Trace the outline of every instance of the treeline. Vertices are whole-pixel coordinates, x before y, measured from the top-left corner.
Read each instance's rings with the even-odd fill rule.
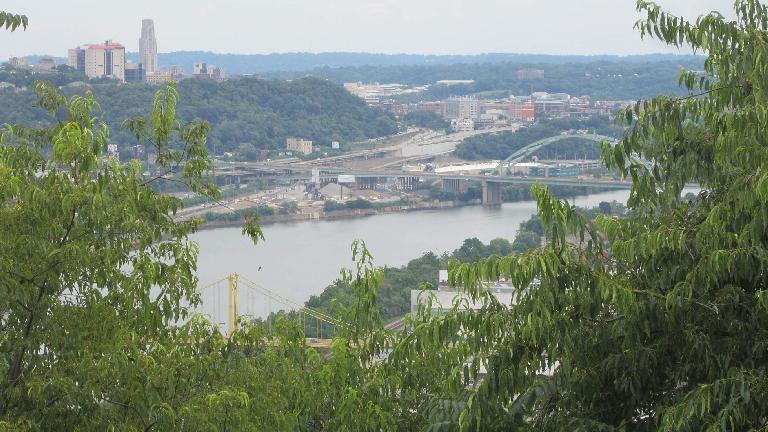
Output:
[[[178,84],[181,101],[177,115],[183,121],[206,120],[212,129],[208,137],[208,148],[218,154],[225,152],[238,152],[253,159],[259,149],[284,149],[286,137],[298,137],[312,140],[318,145],[330,145],[331,141],[348,142],[389,135],[397,132],[398,127],[394,118],[384,111],[366,106],[364,102],[333,83],[317,78],[305,78],[292,81],[268,80],[249,78],[221,82],[185,79]],[[125,85],[101,84],[88,86],[100,103],[103,117],[111,128],[111,139],[127,157],[134,157],[130,145],[136,143],[131,134],[121,129],[120,124],[123,119],[143,114],[145,106],[151,105],[156,87],[138,83]],[[0,123],[51,124],[51,118],[34,106],[37,96],[33,91],[0,91]],[[84,92],[82,87],[62,89],[66,96]]]
[[[425,128],[441,131],[448,129],[450,126],[450,122],[438,114],[430,111],[416,110],[403,115],[402,120],[405,126],[409,126]]]
[[[240,54],[230,54],[196,51],[178,51],[158,54],[161,66],[180,65],[190,74],[193,63],[204,61],[222,67],[229,75],[242,74],[267,73],[277,71],[306,71],[321,67],[337,68],[342,67],[374,66],[423,65],[431,64],[484,63],[506,62],[556,64],[571,62],[615,61],[638,62],[670,61],[674,55],[662,54],[641,55],[622,57],[608,55],[592,56],[500,53],[490,53],[470,55],[433,55],[411,54],[354,53],[348,52],[304,53]],[[138,62],[138,53],[126,53],[129,59]]]
[[[358,210],[389,207],[410,205],[412,202],[405,198],[402,198],[394,202],[373,202],[359,197],[352,200],[342,202],[331,200],[326,200],[324,204],[324,212],[347,210]]]
[[[3,65],[0,69],[0,82],[12,84],[17,87],[29,87],[33,85],[35,81],[40,80],[50,81],[57,86],[62,86],[74,82],[84,82],[89,80],[85,74],[66,65],[58,65],[52,70],[48,71],[29,68],[17,68],[7,65]]]
[[[513,153],[527,145],[539,140],[559,135],[564,132],[579,130],[584,130],[601,135],[620,137],[623,130],[610,121],[608,117],[602,116],[596,116],[585,119],[564,118],[541,121],[513,132],[504,132],[476,136],[465,139],[458,146],[455,153],[458,157],[469,160],[488,159],[505,159]],[[532,155],[541,158],[552,158],[597,159],[599,155],[599,146],[595,143],[576,138],[559,141],[541,149]]]
[[[703,58],[691,56],[667,57],[664,61],[614,61],[598,60],[555,64],[539,62],[509,62],[462,64],[414,65],[335,67],[324,67],[301,73],[293,72],[273,73],[269,76],[288,78],[303,76],[308,74],[329,79],[337,83],[350,82],[391,82],[415,85],[432,84],[440,80],[459,79],[476,81],[469,85],[432,86],[424,93],[405,96],[401,99],[410,101],[444,99],[450,96],[493,91],[516,95],[528,95],[532,91],[562,92],[577,96],[588,95],[598,99],[629,100],[651,97],[658,94],[680,94],[681,90],[676,84],[680,70],[702,70]],[[517,71],[527,68],[544,70],[544,77],[536,79],[518,79]]]

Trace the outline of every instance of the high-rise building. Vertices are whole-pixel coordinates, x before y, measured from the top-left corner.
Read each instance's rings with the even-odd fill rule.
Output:
[[[94,44],[81,46],[68,51],[68,64],[69,66],[82,71],[90,78],[94,78],[107,77],[116,79],[120,81],[125,81],[125,47],[118,43],[114,43],[110,40],[106,40],[104,44]]]
[[[85,72],[85,52],[86,46],[79,47],[68,50],[68,65],[74,69]]]
[[[478,119],[478,100],[471,96],[464,96],[462,97],[450,97],[445,103],[445,117],[452,119],[459,119],[463,118]]]
[[[157,46],[154,28],[154,24],[152,19],[144,19],[142,22],[142,26],[141,35],[139,43],[139,61],[142,65],[143,69],[146,74],[151,74],[159,69],[158,62]]]

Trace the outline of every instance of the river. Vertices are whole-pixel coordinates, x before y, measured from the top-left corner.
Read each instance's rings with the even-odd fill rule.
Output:
[[[365,241],[374,258],[375,264],[382,266],[400,266],[428,251],[440,253],[460,247],[464,239],[475,237],[486,243],[495,238],[505,238],[512,241],[520,224],[536,212],[535,201],[506,203],[498,207],[471,206],[456,208],[377,215],[359,218],[267,224],[263,227],[266,240],[256,245],[242,235],[239,227],[228,227],[202,231],[191,236],[200,246],[198,276],[202,286],[236,272],[291,301],[300,305],[312,295],[321,293],[326,286],[338,278],[340,269],[352,266],[350,245],[357,238]],[[262,296],[251,295],[246,301],[241,294],[241,314],[262,315],[267,311],[285,308],[280,303]],[[574,198],[570,201],[581,207],[595,207],[602,201],[626,202],[630,191],[620,190]],[[209,294],[203,296],[203,300],[220,323],[226,315],[226,295],[213,297]]]

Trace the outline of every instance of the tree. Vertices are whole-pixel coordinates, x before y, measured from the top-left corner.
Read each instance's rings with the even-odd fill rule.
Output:
[[[0,338],[2,377],[0,381],[0,425],[13,429],[71,430],[76,429],[106,429],[123,421],[145,430],[173,423],[174,409],[179,406],[170,383],[176,366],[194,361],[191,341],[211,339],[213,331],[192,321],[179,327],[175,325],[190,318],[187,306],[198,303],[195,274],[197,247],[186,238],[201,221],[176,221],[173,214],[182,206],[181,200],[154,192],[150,186],[171,177],[197,193],[216,199],[219,191],[206,179],[211,167],[205,147],[208,125],[200,122],[180,123],[175,118],[177,95],[174,84],[156,94],[151,116],[129,119],[123,124],[137,139],[156,150],[158,171],[146,176],[138,161],[123,164],[105,156],[109,129],[93,114],[99,107],[91,94],[64,98],[51,83],[37,83],[38,105],[60,120],[50,129],[7,125],[0,129],[0,226],[4,234],[0,247],[0,307],[3,332]],[[243,229],[255,241],[264,237],[253,218]],[[156,389],[146,393],[147,385]]]
[[[535,249],[541,245],[541,237],[535,233],[531,231],[524,231],[519,231],[512,245],[512,250],[519,253],[527,251],[531,249]]]
[[[450,123],[437,113],[426,111],[416,110],[408,113],[403,116],[403,121],[406,126],[412,126],[426,128],[441,131],[450,128]]]
[[[393,351],[393,361],[404,362],[440,352],[438,364],[452,368],[440,387],[431,387],[433,430],[496,430],[709,431],[764,430],[768,424],[768,330],[768,225],[765,221],[768,206],[767,127],[768,97],[763,88],[768,72],[763,60],[768,52],[768,10],[756,0],[735,1],[736,21],[730,22],[715,12],[692,22],[669,14],[654,4],[640,0],[636,6],[646,17],[636,24],[642,35],[708,53],[703,72],[683,72],[679,81],[690,95],[679,97],[660,96],[636,103],[621,114],[628,129],[620,145],[601,148],[606,164],[634,180],[627,219],[602,215],[592,224],[567,203],[556,200],[542,185],[533,187],[549,243],[540,249],[474,264],[452,265],[450,278],[484,306],[476,312],[454,308],[450,313],[418,323],[411,334]],[[514,305],[500,304],[481,284],[503,276],[524,288]],[[697,182],[703,190],[693,201],[679,198],[683,187],[690,182]],[[653,163],[650,168],[636,160],[637,155]],[[565,241],[574,235],[580,245]]]

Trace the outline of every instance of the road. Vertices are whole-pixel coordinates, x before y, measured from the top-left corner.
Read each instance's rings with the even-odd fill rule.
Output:
[[[447,154],[453,152],[459,144],[465,139],[473,136],[518,130],[519,125],[508,126],[508,127],[485,129],[468,132],[459,132],[448,134],[431,130],[421,130],[416,133],[405,137],[404,141],[396,144],[358,151],[354,151],[343,155],[307,161],[299,161],[295,159],[289,163],[284,160],[277,161],[273,164],[283,166],[287,165],[294,166],[329,166],[357,159],[366,159],[390,154],[392,160],[388,161],[385,165],[391,165],[400,160],[404,161],[417,159],[421,157],[427,157]]]

